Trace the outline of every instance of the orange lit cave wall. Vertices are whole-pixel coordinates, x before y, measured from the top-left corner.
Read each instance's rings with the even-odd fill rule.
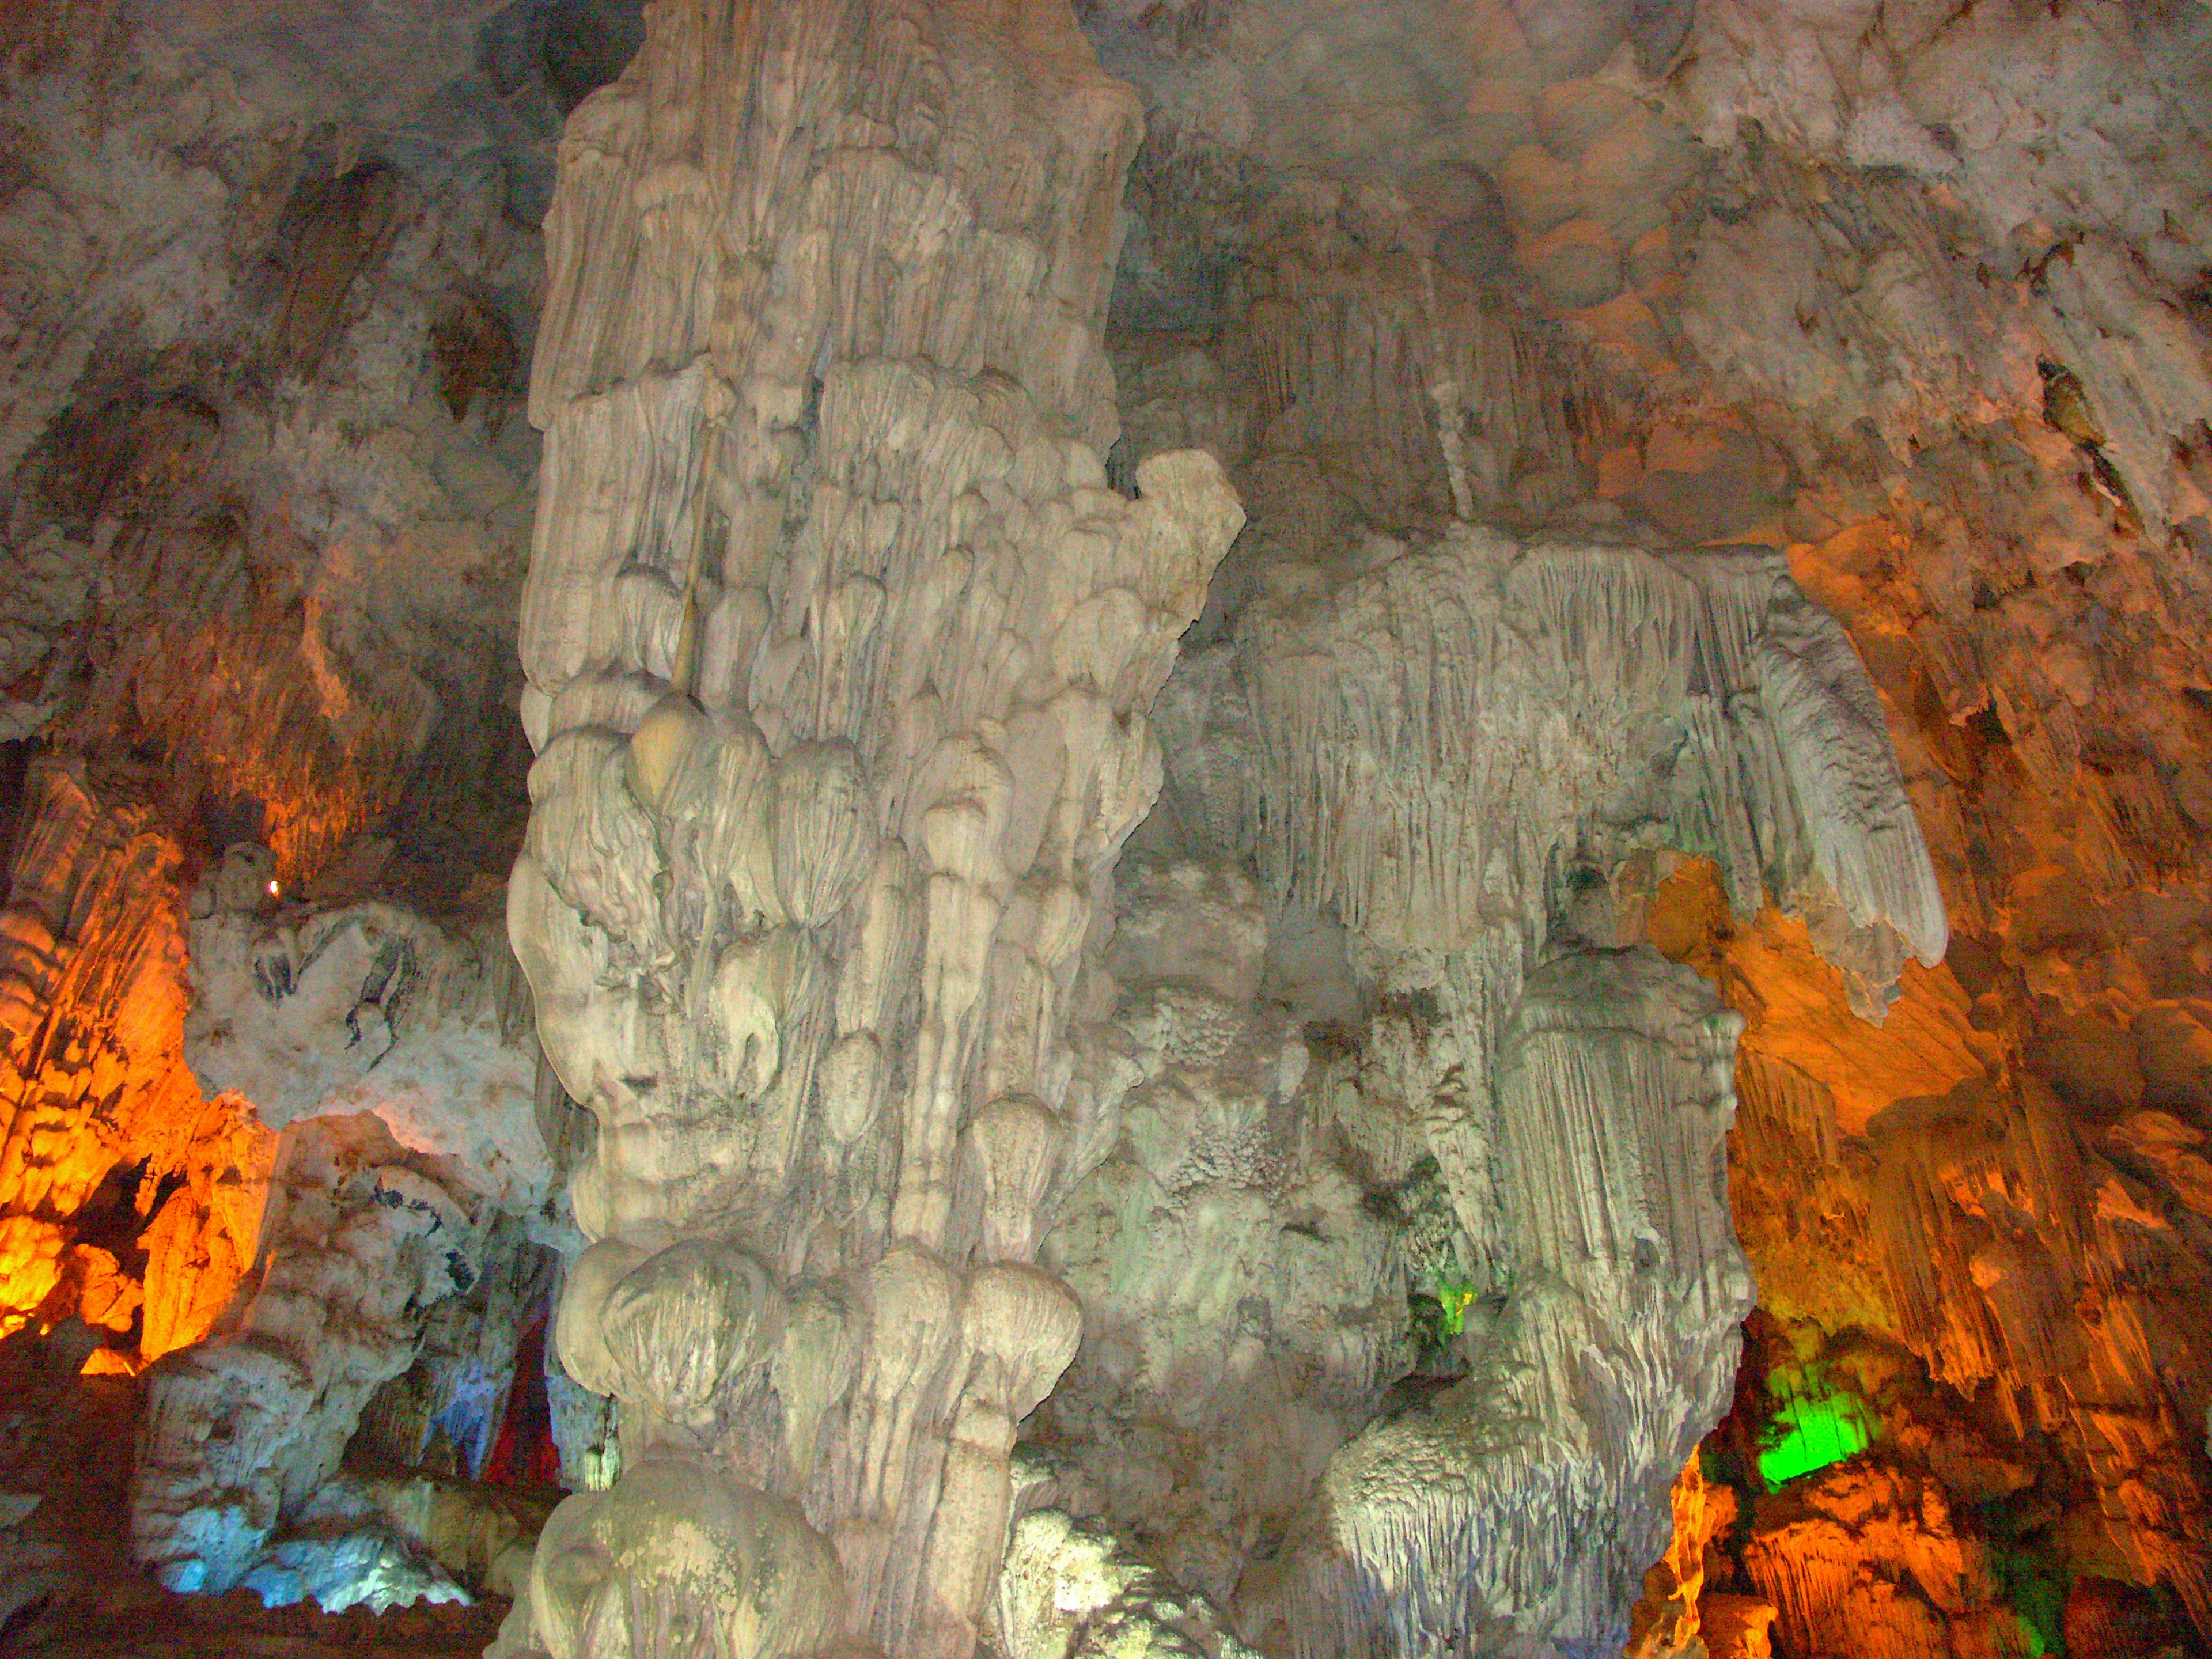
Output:
[[[2183,550],[2149,547],[2123,498],[2096,484],[2092,455],[2051,429],[2003,423],[1923,457],[1884,508],[1801,497],[1790,558],[1800,583],[1845,621],[1882,690],[1902,763],[1945,888],[1954,938],[1942,967],[1907,966],[1901,996],[1878,1028],[1853,1018],[1842,980],[1813,951],[1808,926],[1772,913],[1735,924],[1707,866],[1662,870],[1650,906],[1654,942],[1710,975],[1745,1017],[1730,1170],[1735,1218],[1760,1285],[1735,1411],[1706,1443],[1700,1473],[1722,1495],[1678,1505],[1677,1557],[1656,1570],[1641,1626],[1654,1630],[1683,1583],[1774,1610],[1771,1650],[1790,1659],[1895,1655],[2204,1653],[2212,1628],[2212,876],[2204,856],[2212,816],[2212,616]],[[1836,1400],[1871,1439],[1856,1456],[1768,1487],[1758,1460],[1790,1431],[1777,1412],[1796,1395]],[[1712,1654],[1762,1651],[1757,1631],[1706,1639]]]
[[[196,458],[202,417],[158,404],[149,412],[119,392],[50,441],[40,477],[49,508],[90,473],[103,480],[89,508],[133,543],[139,590],[55,649],[41,669],[62,709],[38,739],[9,743],[4,906],[0,925],[0,1331],[81,1319],[98,1334],[93,1369],[130,1370],[207,1334],[250,1268],[276,1142],[240,1096],[205,1098],[182,1055],[182,1024],[189,993],[184,907],[212,901],[230,845],[256,846],[255,878],[311,887],[371,823],[398,809],[432,702],[410,681],[363,692],[368,665],[349,662],[342,681],[309,626],[310,596],[295,576],[301,550],[283,526],[252,530],[230,512],[179,520],[167,489]]]
[[[232,605],[201,623],[179,623],[113,672],[130,679],[106,704],[123,728],[105,737],[79,720],[73,743],[10,743],[7,879],[0,939],[0,1331],[80,1318],[99,1333],[94,1369],[131,1370],[208,1334],[251,1267],[277,1142],[241,1096],[205,1097],[183,1056],[183,1020],[190,994],[184,927],[186,905],[252,902],[270,881],[284,896],[341,902],[385,888],[431,907],[480,901],[510,839],[481,822],[480,778],[465,775],[484,745],[452,736],[423,757],[426,695],[374,696],[335,683],[302,643],[301,615],[240,578]],[[447,723],[506,720],[457,697]]]
[[[204,1335],[248,1267],[274,1144],[235,1097],[206,1102],[181,1055],[186,995],[179,881],[185,865],[181,848],[145,808],[107,810],[67,768],[40,759],[26,769],[5,910],[0,912],[0,1329],[51,1328],[75,1316],[100,1334],[99,1367],[129,1369]]]
[[[166,685],[137,675],[125,762],[108,765],[113,742],[70,752],[46,744],[7,744],[12,772],[5,906],[0,921],[0,1331],[80,1319],[99,1334],[94,1369],[130,1370],[202,1337],[228,1305],[251,1264],[276,1141],[236,1094],[206,1099],[182,1056],[183,1018],[190,994],[183,926],[188,890],[216,886],[227,843],[267,842],[274,860],[256,866],[284,888],[315,872],[314,860],[362,829],[404,750],[372,743],[373,764],[346,763],[319,712],[297,710],[314,683],[295,653],[275,651],[276,672],[251,660],[258,641],[238,636],[234,617],[196,630],[199,646],[169,659],[183,667]]]

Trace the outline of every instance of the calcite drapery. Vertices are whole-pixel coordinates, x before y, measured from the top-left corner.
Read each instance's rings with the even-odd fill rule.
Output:
[[[1363,1037],[1449,1187],[1485,1316],[1467,1374],[1426,1408],[1374,1425],[1337,1454],[1284,1570],[1248,1577],[1238,1600],[1246,1628],[1309,1653],[1496,1650],[1543,1639],[1593,1653],[1622,1642],[1638,1577],[1665,1540],[1665,1484],[1724,1407],[1753,1287],[1729,1218],[1723,1171],[1739,1016],[1644,945],[1644,895],[1662,862],[1683,851],[1715,860],[1739,915],[1755,914],[1767,893],[1807,915],[1866,1012],[1880,1013],[1905,957],[1940,958],[1947,939],[1942,903],[1865,672],[1837,626],[1759,550],[1660,555],[1634,544],[1534,541],[1462,525],[1413,550],[1376,538],[1346,556],[1264,568],[1227,663],[1194,658],[1171,710],[1168,797],[1187,833],[1253,848],[1285,898],[1334,909],[1386,1003]]]
[[[1135,501],[1105,486],[1113,386],[1098,336],[1137,112],[1059,6],[884,3],[656,8],[637,62],[577,112],[562,147],[531,415],[547,433],[538,533],[521,623],[533,818],[510,890],[510,926],[552,1065],[599,1122],[595,1153],[573,1188],[590,1247],[568,1279],[556,1340],[569,1372],[623,1399],[625,1475],[598,1508],[641,1535],[689,1528],[674,1495],[713,1487],[763,1559],[818,1565],[763,1583],[729,1657],[811,1647],[824,1638],[817,1600],[842,1594],[845,1628],[896,1656],[965,1655],[1002,1545],[1012,1436],[1072,1355],[1080,1323],[1073,1297],[1025,1260],[1057,1162],[1066,1027],[1085,945],[1119,845],[1156,794],[1159,760],[1145,715],[1243,513],[1209,457],[1163,455],[1139,469]],[[578,1544],[539,1563],[534,1638],[557,1656],[674,1650],[673,1622],[733,1617],[712,1576],[618,1565],[614,1546]],[[603,1524],[562,1511],[559,1537],[596,1538]]]

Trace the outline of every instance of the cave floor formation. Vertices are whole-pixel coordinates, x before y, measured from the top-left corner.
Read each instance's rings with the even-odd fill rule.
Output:
[[[56,1377],[21,1338],[0,1345],[0,1461],[13,1495],[38,1497],[36,1548],[12,1550],[0,1560],[1,1654],[11,1659],[313,1659],[339,1653],[366,1659],[475,1659],[494,1638],[508,1607],[504,1598],[486,1597],[471,1605],[428,1602],[380,1613],[365,1607],[327,1613],[312,1601],[271,1607],[250,1589],[236,1589],[221,1595],[185,1595],[161,1588],[131,1559],[127,1548],[131,1465],[116,1449],[131,1443],[140,1402],[137,1382],[125,1376]],[[42,1595],[31,1583],[65,1560],[70,1571]]]
[[[2201,0],[16,0],[0,21],[0,1655],[341,1653],[605,1659],[2212,1659],[2212,9]]]
[[[330,1614],[312,1603],[269,1609],[252,1590],[234,1590],[220,1596],[189,1596],[161,1590],[134,1573],[117,1577],[106,1595],[95,1589],[78,1616],[84,1621],[63,1633],[30,1627],[0,1647],[0,1650],[23,1659],[317,1659],[325,1655],[354,1656],[354,1659],[477,1659],[494,1639],[507,1607],[495,1600],[468,1609],[433,1605],[376,1613],[362,1608]]]

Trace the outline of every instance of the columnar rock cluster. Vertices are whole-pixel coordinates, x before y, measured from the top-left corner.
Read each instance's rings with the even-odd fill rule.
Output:
[[[1066,1286],[1030,1263],[1066,1139],[1066,1029],[1087,991],[1085,951],[1121,842],[1152,804],[1159,760],[1146,714],[1242,513],[1209,457],[1164,455],[1139,467],[1134,501],[1105,485],[1113,386],[1098,337],[1136,112],[1061,11],[810,6],[733,13],[685,4],[659,9],[633,68],[578,112],[564,143],[531,411],[547,433],[538,529],[522,621],[533,817],[510,894],[510,924],[552,1065],[599,1121],[595,1155],[574,1182],[575,1216],[592,1243],[568,1278],[556,1340],[571,1372],[623,1401],[624,1474],[609,1494],[571,1498],[550,1524],[532,1579],[534,1639],[561,1659],[649,1644],[640,1621],[708,1620],[740,1652],[806,1651],[847,1631],[898,1656],[968,1653],[1004,1540],[1012,1434],[1074,1353],[1081,1313]],[[720,1543],[705,1560],[680,1541],[693,1528]]]
[[[563,1506],[538,1553],[526,1640],[563,1659],[635,1642],[639,1620],[741,1620],[759,1651],[805,1649],[842,1626],[896,1656],[969,1650],[1006,1535],[1013,1431],[1074,1357],[1083,1313],[1068,1288],[1030,1265],[1057,1202],[1128,1133],[1154,1191],[1230,1182],[1199,1214],[1235,1203],[1233,1165],[1184,1175],[1179,1159],[1272,1156],[1267,1127],[1305,1070],[1302,1043],[1235,1032],[1265,933],[1167,965],[1223,924],[1176,912],[1139,975],[1228,1001],[1107,1081],[1069,1029],[1112,985],[1085,939],[1106,931],[1115,859],[1160,782],[1146,714],[1242,512],[1205,456],[1139,458],[1133,501],[1106,486],[1111,384],[1097,331],[1133,118],[1064,18],[1030,15],[1018,52],[956,10],[723,17],[672,7],[629,73],[580,110],[565,141],[532,407],[548,442],[523,635],[533,819],[509,905],[548,1056],[600,1127],[574,1199],[590,1245],[568,1281],[556,1340],[572,1372],[625,1402],[623,1480]],[[1278,563],[1238,633],[1238,668],[1201,724],[1242,724],[1253,817],[1220,852],[1257,844],[1286,895],[1340,916],[1385,992],[1427,994],[1441,1015],[1413,1100],[1499,1315],[1472,1373],[1432,1411],[1358,1440],[1331,1478],[1282,1595],[1295,1644],[1605,1638],[1658,1541],[1662,1487],[1723,1405],[1748,1289],[1711,1171],[1728,1115],[1734,1027],[1697,983],[1644,953],[1612,899],[1668,846],[1720,858],[1746,911],[1765,887],[1818,915],[1877,1011],[1905,955],[1941,956],[1942,911],[1870,694],[1841,635],[1756,555],[1668,562],[1635,548],[1531,549],[1466,529],[1332,586],[1324,562]],[[1094,1294],[1129,1297],[1146,1393],[1188,1387],[1173,1328],[1226,1316],[1223,1284],[1133,1283],[1109,1267],[1136,1212],[1113,1203],[1052,1259],[1103,1269]],[[1148,1131],[1149,1100],[1197,1102],[1227,1082],[1225,1042],[1250,1055],[1256,1086]],[[741,1593],[672,1542],[694,1526],[748,1563]],[[1392,1339],[1383,1323],[1342,1385],[1371,1398]],[[1386,1304],[1387,1249],[1337,1317]],[[1464,428],[1438,421],[1450,474],[1469,512]],[[1197,778],[1184,819],[1237,815]],[[1017,84],[1058,112],[1048,128],[1012,107]],[[1233,1589],[1243,1552],[1232,1543],[1211,1575]]]

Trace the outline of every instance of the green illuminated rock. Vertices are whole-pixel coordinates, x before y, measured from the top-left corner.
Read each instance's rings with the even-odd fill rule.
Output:
[[[1863,1449],[1873,1437],[1862,1406],[1852,1395],[1832,1392],[1791,1393],[1784,1399],[1776,1414],[1771,1432],[1779,1437],[1758,1455],[1759,1472],[1771,1492],[1793,1479],[1839,1462]]]

